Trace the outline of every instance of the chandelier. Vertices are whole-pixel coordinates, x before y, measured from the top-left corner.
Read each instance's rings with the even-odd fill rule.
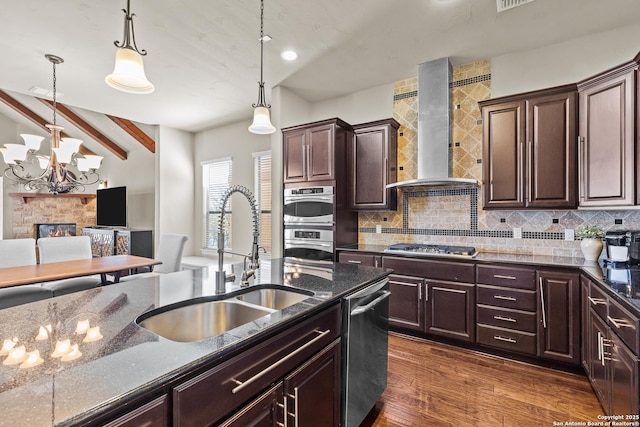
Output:
[[[258,134],[270,134],[275,132],[275,128],[270,121],[270,113],[269,111],[270,105],[266,104],[266,100],[263,77],[263,47],[265,39],[263,30],[264,10],[264,0],[261,0],[260,34],[260,76],[258,98],[258,103],[251,105],[254,109],[254,118],[252,123],[248,129],[251,133]]]
[[[114,44],[118,49],[116,53],[114,71],[105,78],[106,84],[118,90],[129,93],[136,94],[147,94],[154,91],[154,85],[147,80],[142,59],[147,53],[145,49],[140,50],[137,48],[133,23],[133,17],[136,14],[130,14],[130,0],[127,0],[127,8],[122,10],[125,14],[123,42],[115,41]]]
[[[50,130],[51,142],[51,150],[48,156],[38,152],[42,141],[44,137],[28,134],[21,134],[25,144],[6,144],[0,149],[7,167],[4,172],[4,176],[8,179],[23,185],[26,191],[40,191],[45,190],[55,194],[71,192],[81,192],[85,190],[85,186],[98,183],[100,179],[97,170],[101,164],[103,157],[95,155],[80,155],[79,150],[82,141],[74,138],[61,138],[60,133],[63,128],[56,124],[56,65],[63,63],[63,59],[54,55],[48,54],[44,56],[53,64],[53,123],[45,126]]]

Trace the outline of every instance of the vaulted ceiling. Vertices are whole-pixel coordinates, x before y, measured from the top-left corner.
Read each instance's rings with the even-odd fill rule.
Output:
[[[69,106],[149,124],[160,124],[183,130],[193,131],[252,117],[251,104],[256,102],[259,76],[259,0],[131,0],[137,46],[148,51],[144,61],[147,76],[157,89],[150,95],[132,95],[116,91],[104,84],[104,77],[113,70],[116,40],[122,41],[125,0],[30,0],[3,2],[0,23],[3,36],[0,40],[0,89],[31,96],[31,87],[52,88],[51,65],[43,56],[47,53],[61,56],[66,61],[57,68],[59,101]],[[640,16],[640,2],[633,0],[537,0],[501,13],[496,12],[496,0],[265,0],[265,32],[274,39],[265,44],[265,75],[267,98],[271,99],[270,88],[278,85],[286,87],[308,101],[318,101],[413,76],[419,63],[445,56],[450,57],[454,65],[545,45],[637,23]],[[300,56],[296,62],[286,62],[278,56],[286,47],[296,50]],[[108,126],[119,126],[113,120]],[[96,117],[83,117],[90,122]]]

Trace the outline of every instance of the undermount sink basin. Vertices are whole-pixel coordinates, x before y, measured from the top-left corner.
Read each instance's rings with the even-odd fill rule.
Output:
[[[235,297],[237,299],[244,302],[275,310],[280,310],[300,302],[314,295],[311,293],[306,291],[296,290],[286,290],[275,288],[261,288],[244,293]]]
[[[234,300],[200,302],[168,310],[145,318],[137,323],[142,327],[156,334],[173,341],[184,342],[194,342],[222,334],[230,330],[260,318],[273,312],[273,310],[269,310],[259,307],[253,307]]]

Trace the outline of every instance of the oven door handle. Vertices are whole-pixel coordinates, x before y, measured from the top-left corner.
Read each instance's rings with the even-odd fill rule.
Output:
[[[312,197],[304,196],[300,197],[290,196],[284,198],[284,205],[297,203],[302,202],[320,202],[334,204],[333,196],[320,196]]]
[[[359,306],[353,309],[350,314],[352,316],[358,315],[370,310],[387,298],[391,295],[391,291],[384,291],[379,297],[372,301],[368,304],[363,306]]]

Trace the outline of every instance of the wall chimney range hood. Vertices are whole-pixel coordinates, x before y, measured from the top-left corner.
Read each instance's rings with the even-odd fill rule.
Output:
[[[417,179],[404,181],[388,184],[386,188],[392,188],[442,186],[475,186],[479,183],[474,179],[452,177],[452,102],[452,67],[448,57],[426,62],[418,65],[418,145],[417,150],[418,162]]]

